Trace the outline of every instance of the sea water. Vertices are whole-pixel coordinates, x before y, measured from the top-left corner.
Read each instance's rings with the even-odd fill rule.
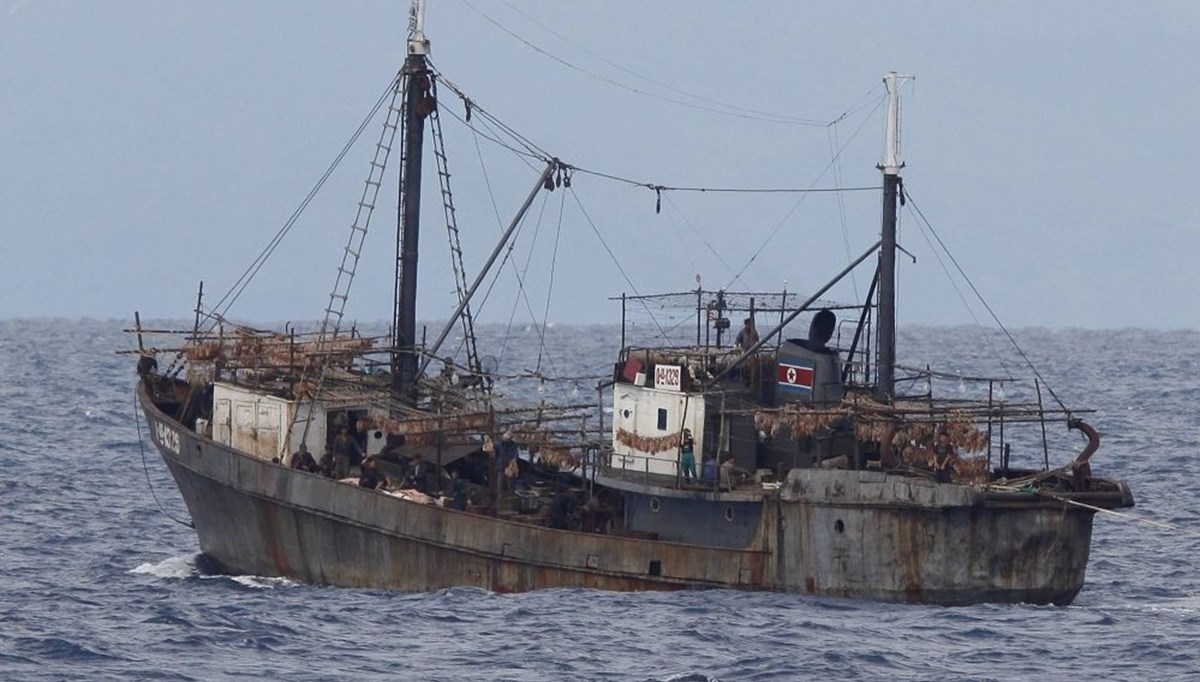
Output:
[[[569,588],[505,596],[463,587],[427,594],[307,586],[275,577],[206,575],[192,531],[167,517],[188,517],[165,466],[134,419],[135,358],[113,353],[133,345],[118,322],[41,320],[0,322],[0,679],[345,679],[491,680],[1116,679],[1199,678],[1200,596],[1200,332],[1019,330],[1013,333],[1043,380],[1005,386],[1006,398],[1053,401],[1047,385],[1069,408],[1096,407],[1087,417],[1105,440],[1093,463],[1096,474],[1125,478],[1138,498],[1130,516],[1171,525],[1175,530],[1106,515],[1097,515],[1086,585],[1072,606],[987,605],[948,608],[730,591],[621,594]],[[1024,361],[1001,335],[951,329],[901,329],[901,361],[957,371],[1019,372]],[[611,370],[620,331],[609,327],[555,327],[549,331],[541,371],[587,375]],[[485,328],[484,337],[512,343],[500,372],[537,369],[542,339],[535,329]],[[1049,453],[1054,464],[1066,463],[1085,441],[1074,433]],[[1027,448],[1014,448],[1014,465],[1036,465],[1043,457],[1038,434]],[[980,398],[987,387],[952,380],[936,388]],[[581,378],[571,390],[595,401],[591,385]]]

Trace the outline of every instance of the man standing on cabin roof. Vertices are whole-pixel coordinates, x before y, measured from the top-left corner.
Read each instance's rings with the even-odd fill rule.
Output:
[[[752,316],[744,319],[744,323],[742,328],[735,337],[735,345],[744,352],[759,342],[759,336]]]
[[[334,441],[333,446],[335,477],[340,480],[347,477],[352,463],[362,460],[363,452],[360,445],[350,436],[347,427],[342,427]]]

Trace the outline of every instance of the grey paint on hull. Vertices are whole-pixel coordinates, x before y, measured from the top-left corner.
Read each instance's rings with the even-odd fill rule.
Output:
[[[657,534],[658,539],[689,544],[714,544],[725,547],[741,548],[750,546],[755,540],[761,527],[763,501],[747,502],[732,501],[716,502],[706,499],[661,496],[650,493],[625,491],[625,511],[627,528]]]
[[[1059,504],[990,505],[978,489],[962,486],[943,486],[866,471],[849,478],[844,472],[814,472],[812,476],[789,476],[778,506],[781,521],[780,541],[776,557],[776,576],[787,590],[845,596],[890,599],[901,593],[909,600],[959,605],[984,601],[1012,601],[1012,594],[1020,594],[1026,602],[1068,604],[1082,587],[1089,554],[1093,513]],[[880,498],[895,501],[880,507]]]
[[[292,578],[311,583],[424,591],[462,584],[503,592],[558,587],[586,587],[610,590],[660,590],[719,587],[784,591],[898,601],[949,603],[1008,602],[1069,603],[1082,585],[1090,537],[1092,513],[1044,504],[1037,506],[990,506],[974,488],[931,485],[903,477],[863,472],[794,470],[779,495],[765,497],[757,533],[746,548],[702,546],[551,529],[415,503],[297,471],[246,455],[194,434],[168,418],[141,394],[153,439],[172,472],[192,516],[202,551],[228,572]]]

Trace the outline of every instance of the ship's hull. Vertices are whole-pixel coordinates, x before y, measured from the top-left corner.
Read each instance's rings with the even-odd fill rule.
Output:
[[[467,585],[505,593],[566,586],[622,591],[715,588],[769,590],[896,601],[960,604],[987,602],[1070,603],[1083,584],[1090,543],[1092,511],[1046,501],[1032,504],[990,500],[966,486],[939,486],[875,472],[794,472],[778,495],[764,499],[758,531],[746,547],[706,546],[552,529],[413,502],[273,464],[204,438],[174,422],[140,392],[151,435],[174,477],[193,520],[202,553],[220,569],[230,573],[285,577],[318,584],[424,591]],[[655,507],[671,503],[660,497]]]

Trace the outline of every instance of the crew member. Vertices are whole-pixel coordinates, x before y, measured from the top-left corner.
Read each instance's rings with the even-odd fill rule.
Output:
[[[937,434],[937,441],[933,447],[935,479],[941,483],[950,482],[957,463],[957,455],[953,446],[950,441],[949,433],[942,431]]]
[[[351,466],[360,462],[363,455],[362,447],[350,436],[347,428],[342,427],[334,441],[333,446],[335,478],[340,479],[347,477]]]
[[[739,331],[735,338],[735,345],[743,351],[746,351],[759,342],[759,335],[752,317],[746,317],[743,326]]]
[[[312,473],[318,471],[318,467],[316,462],[304,443],[297,452],[292,455],[291,460],[291,467],[294,469]]]
[[[680,449],[681,470],[684,481],[693,481],[697,478],[696,465],[694,450],[694,439],[689,429],[684,428],[682,434]]]
[[[368,456],[362,463],[358,485],[361,487],[371,489],[379,489],[384,487],[386,483],[386,478],[379,472],[377,460],[375,456]]]

